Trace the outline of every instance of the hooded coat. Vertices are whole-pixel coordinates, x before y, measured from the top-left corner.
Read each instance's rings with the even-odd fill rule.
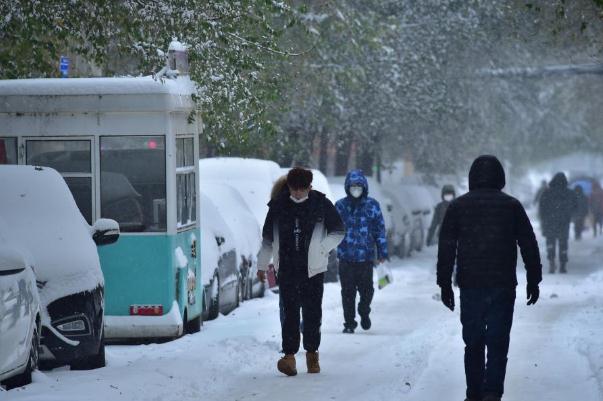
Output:
[[[345,185],[346,197],[337,201],[335,206],[343,221],[346,229],[345,239],[338,245],[338,260],[356,263],[372,261],[376,259],[388,259],[387,243],[384,219],[378,201],[368,196],[369,190],[367,179],[361,170],[352,170],[346,175]],[[354,198],[350,193],[350,187],[355,185],[363,187],[363,192],[360,198]],[[375,248],[378,254],[375,255]]]
[[[433,219],[428,231],[427,241],[427,245],[432,245],[434,242],[434,237],[437,237],[440,228],[444,218],[446,212],[451,202],[444,199],[445,195],[449,194],[456,198],[455,188],[451,185],[443,185],[441,193],[441,197],[442,201],[436,205],[434,212]]]
[[[577,210],[577,199],[575,193],[568,188],[568,182],[564,173],[557,173],[551,181],[547,190],[542,194],[539,205],[539,215],[541,219],[542,232],[545,237],[558,238],[564,238],[569,236],[569,229],[571,220],[574,214]]]
[[[501,164],[495,156],[481,156],[474,161],[469,173],[469,192],[453,201],[448,208],[440,231],[437,270],[437,283],[441,286],[450,286],[453,269],[456,261],[458,286],[462,288],[478,288],[513,287],[517,285],[516,271],[517,261],[517,245],[519,245],[527,273],[528,284],[537,285],[542,280],[542,268],[537,241],[527,214],[518,200],[502,192],[505,185],[505,174]]]

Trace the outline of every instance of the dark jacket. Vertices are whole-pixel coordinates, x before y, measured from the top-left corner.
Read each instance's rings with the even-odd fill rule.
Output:
[[[548,188],[541,196],[539,207],[539,215],[541,219],[542,232],[545,237],[567,237],[569,233],[570,222],[577,208],[577,202],[575,193],[568,188],[568,182],[564,173],[557,173],[551,181]]]
[[[429,246],[434,244],[434,237],[437,237],[439,234],[439,230],[444,219],[445,214],[451,202],[444,200],[444,196],[448,194],[452,195],[453,197],[457,197],[453,185],[444,185],[442,188],[441,195],[442,201],[436,205],[432,221],[428,231],[427,241],[427,245]]]
[[[536,285],[542,280],[542,270],[540,256],[537,242],[530,222],[523,207],[519,201],[501,191],[505,184],[505,176],[503,167],[495,156],[481,156],[474,161],[469,174],[469,192],[453,201],[447,211],[440,232],[437,271],[437,283],[441,286],[450,286],[454,266],[456,260],[458,285],[462,288],[478,288],[511,287],[516,286],[517,245],[519,245],[527,273],[528,283]]]
[[[338,247],[338,260],[350,262],[366,262],[375,260],[375,247],[378,259],[388,259],[387,241],[384,220],[378,201],[368,196],[369,189],[367,180],[361,170],[351,170],[346,177],[345,183],[346,197],[337,201],[335,206],[345,224],[346,236]],[[355,198],[350,194],[349,190],[352,185],[358,185],[363,187],[363,192],[361,198]]]
[[[584,221],[584,220],[588,214],[589,210],[589,202],[581,187],[577,186],[574,191],[576,198],[576,211],[574,215],[574,220],[577,221]]]
[[[329,252],[337,246],[344,236],[344,227],[339,215],[333,204],[320,192],[312,190],[301,208],[290,200],[288,191],[283,190],[273,199],[268,203],[269,209],[262,231],[263,241],[258,257],[258,270],[266,270],[271,259],[273,259],[276,270],[294,268],[298,270],[299,266],[290,266],[291,263],[307,262],[308,277],[312,277],[327,270]],[[301,236],[303,255],[301,260],[299,254],[292,260],[289,253],[296,246],[291,242],[296,240],[291,230],[295,228],[293,223],[296,215],[304,219],[300,228],[303,232]]]

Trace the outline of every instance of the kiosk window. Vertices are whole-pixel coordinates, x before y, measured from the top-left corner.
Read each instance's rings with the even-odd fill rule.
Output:
[[[160,232],[166,230],[166,189],[165,138],[161,136],[113,136],[100,138],[101,198],[101,217],[115,219],[119,223],[121,232]]]
[[[194,142],[193,138],[179,138],[176,140],[177,150],[177,226],[180,228],[192,224],[196,221],[196,182],[194,154]]]
[[[0,164],[17,164],[17,138],[0,138]]]
[[[26,142],[26,164],[53,168],[59,172],[65,180],[80,211],[88,223],[92,225],[92,201],[93,197],[91,159],[91,140],[74,140],[50,139],[46,140],[28,139]]]

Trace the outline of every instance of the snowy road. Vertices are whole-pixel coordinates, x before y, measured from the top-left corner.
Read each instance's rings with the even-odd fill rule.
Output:
[[[396,283],[375,294],[372,317],[373,329],[351,335],[341,334],[342,322],[338,283],[326,285],[321,356],[322,374],[306,375],[304,353],[298,354],[298,376],[291,378],[280,375],[275,369],[280,343],[277,295],[247,302],[232,314],[207,323],[200,333],[163,344],[131,346],[111,346],[107,348],[108,367],[96,371],[72,372],[62,369],[35,374],[33,385],[0,394],[1,400],[118,400],[173,401],[314,400],[404,400],[415,401],[464,400],[463,352],[458,309],[453,314],[433,298],[438,293],[434,275],[435,249],[431,248],[415,258],[394,262]],[[584,243],[570,243],[570,273],[566,275],[545,275],[540,302],[531,308],[525,305],[525,281],[521,267],[507,378],[505,399],[517,401],[544,399],[548,401],[603,401],[603,246],[603,238],[596,240],[589,237]]]

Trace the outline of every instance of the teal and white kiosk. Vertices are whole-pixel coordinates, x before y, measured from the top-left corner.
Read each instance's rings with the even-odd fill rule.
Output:
[[[194,332],[200,329],[203,298],[201,281],[200,250],[198,167],[200,120],[190,118],[195,106],[192,96],[196,88],[187,76],[171,74],[172,78],[137,77],[133,78],[33,79],[0,81],[0,163],[39,165],[52,167],[63,175],[83,215],[90,223],[102,217],[114,219],[120,224],[121,236],[114,246],[98,249],[105,280],[105,339],[177,337],[184,332]]]

